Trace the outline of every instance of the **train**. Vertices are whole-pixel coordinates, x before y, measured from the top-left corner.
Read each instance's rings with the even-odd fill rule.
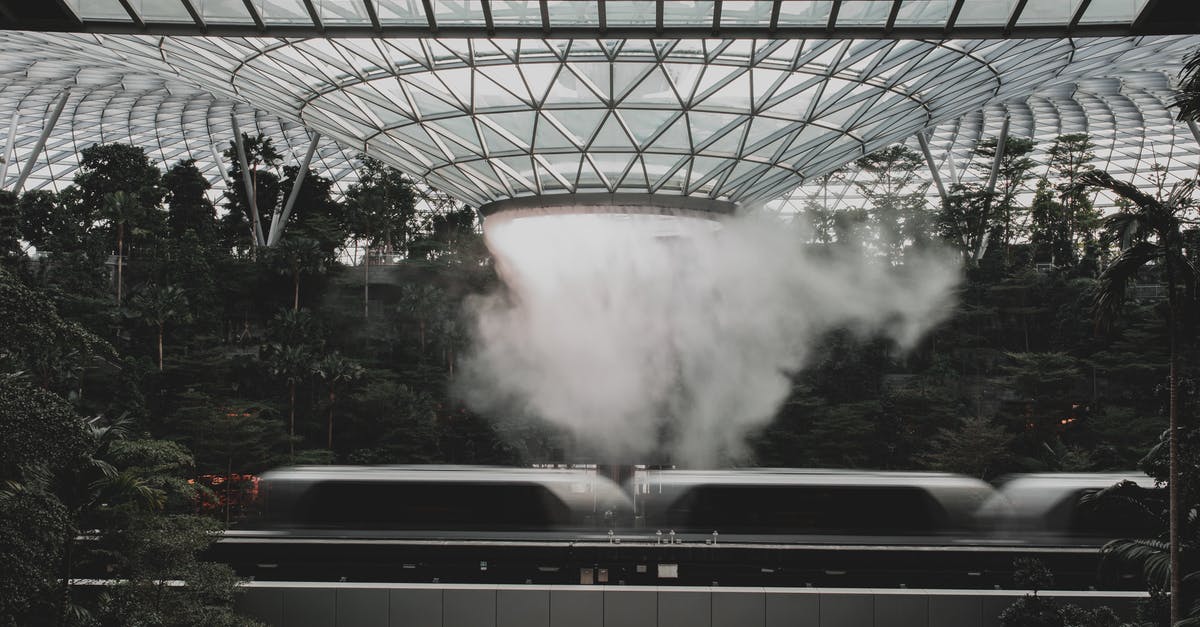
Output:
[[[254,529],[297,535],[364,534],[404,537],[550,538],[708,542],[872,542],[882,544],[966,542],[1071,545],[1097,545],[1115,537],[1144,537],[1155,534],[1156,521],[1111,511],[1080,497],[1125,480],[1153,490],[1153,480],[1139,473],[1009,475],[994,483],[950,473],[785,469],[723,470],[638,470],[623,485],[593,470],[446,466],[308,466],[271,470],[260,477]]]

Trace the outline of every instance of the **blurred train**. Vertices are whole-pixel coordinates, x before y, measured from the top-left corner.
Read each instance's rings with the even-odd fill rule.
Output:
[[[1156,521],[1097,503],[1081,502],[1081,497],[1126,479],[1152,490],[1154,482],[1140,473],[1108,474],[1033,474],[1008,476],[994,485],[969,477],[944,473],[888,472],[825,470],[743,470],[721,471],[641,470],[623,486],[593,471],[435,466],[351,467],[291,467],[264,473],[259,484],[260,526],[281,533],[326,535],[363,533],[429,537],[465,533],[495,539],[524,534],[567,534],[573,537],[656,537],[663,541],[706,539],[727,542],[809,542],[868,541],[886,543],[963,542],[1071,544],[1093,545],[1115,538],[1154,534]]]

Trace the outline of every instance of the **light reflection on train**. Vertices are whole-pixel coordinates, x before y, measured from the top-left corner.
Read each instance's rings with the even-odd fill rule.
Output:
[[[1097,545],[1117,537],[1146,537],[1156,533],[1155,521],[1136,508],[1123,508],[1120,499],[1080,503],[1080,497],[1126,479],[1152,489],[1153,481],[1140,473],[1012,475],[992,484],[966,476],[938,473],[766,469],[721,471],[639,470],[622,486],[591,469],[513,468],[434,466],[351,467],[317,466],[279,469],[265,473],[259,481],[259,515],[255,527],[273,535],[397,537],[406,538],[470,537],[484,539],[586,539],[616,541],[756,543],[780,542],[912,544],[955,543]]]

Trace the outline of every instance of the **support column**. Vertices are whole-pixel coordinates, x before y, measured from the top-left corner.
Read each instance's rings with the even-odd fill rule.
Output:
[[[985,199],[985,213],[982,217],[984,230],[979,247],[973,256],[974,262],[978,263],[986,252],[990,238],[990,231],[987,227],[988,214],[990,213],[992,199],[1004,154],[1010,126],[1010,117],[1006,115],[1003,121],[1000,133],[997,139],[994,157],[987,185],[987,195]]]
[[[1198,146],[1200,146],[1200,128],[1194,120],[1189,119],[1186,122]],[[1198,162],[1197,169],[1198,174],[1200,174],[1200,162]]]
[[[274,246],[281,238],[284,226],[289,218],[310,165],[311,161],[321,137],[320,132],[315,132],[299,169],[294,183],[281,215],[277,219],[273,219],[269,236],[267,246]]]
[[[256,200],[256,190],[252,181],[241,132],[236,117],[236,112],[231,111],[231,118],[236,150],[240,165],[247,199],[251,212],[253,237],[255,246],[265,246],[266,242],[262,233],[261,222]]]
[[[932,178],[935,184],[936,188],[943,203],[947,202],[948,198],[947,192],[933,159],[926,134],[924,130],[917,133],[917,138]]]
[[[4,188],[7,181],[8,172],[11,161],[15,158],[14,152],[16,134],[20,115],[19,109],[15,107],[11,117],[10,123],[3,156],[3,163],[0,167],[0,189]]]
[[[227,188],[232,188],[231,180],[220,153],[217,149],[215,145],[210,143],[210,151],[213,159],[218,171]]]
[[[24,184],[30,175],[38,156],[44,148],[47,140],[65,107],[70,92],[69,88],[63,90],[50,116],[44,124],[42,131],[29,156],[17,180],[12,189],[14,193],[19,194]]]

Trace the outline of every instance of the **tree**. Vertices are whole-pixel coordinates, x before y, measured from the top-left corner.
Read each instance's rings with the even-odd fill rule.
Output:
[[[1182,68],[1178,95],[1174,104],[1179,108],[1178,119],[1182,121],[1190,120],[1195,121],[1200,120],[1200,47],[1188,55]]]
[[[293,310],[298,312],[300,297],[300,280],[302,275],[318,274],[325,271],[327,264],[327,256],[316,240],[297,237],[288,237],[273,248],[271,253],[278,272],[290,276],[293,284]]]
[[[123,191],[116,191],[108,194],[104,197],[101,207],[101,214],[108,218],[110,222],[116,225],[117,253],[116,301],[119,308],[122,301],[123,275],[124,241],[125,227],[127,223],[136,218],[136,216],[142,209],[133,195]]]
[[[876,239],[889,260],[893,262],[899,261],[905,248],[914,245],[921,245],[929,239],[931,214],[927,211],[924,193],[930,183],[921,181],[917,173],[924,163],[918,153],[903,145],[894,145],[858,159],[854,164],[869,175],[867,181],[856,183],[869,205],[868,212],[876,232]]]
[[[1083,247],[1095,241],[1095,229],[1099,224],[1100,214],[1093,206],[1089,191],[1080,183],[1085,174],[1095,169],[1090,163],[1095,157],[1094,151],[1095,145],[1086,133],[1060,135],[1056,138],[1047,155],[1049,168],[1059,179],[1056,188],[1059,193],[1059,201],[1065,213],[1064,218],[1070,257],[1067,261],[1074,263]]]
[[[287,382],[289,394],[289,454],[294,456],[295,450],[295,430],[296,386],[313,374],[313,357],[311,351],[302,346],[282,345],[272,345],[270,349],[270,354],[268,360],[268,369],[273,376]]]
[[[407,255],[408,242],[415,227],[416,207],[416,196],[411,182],[399,171],[373,158],[360,155],[359,181],[348,190],[346,197],[350,233],[356,240],[362,240],[366,249],[363,258],[364,273],[363,294],[364,319],[369,316],[369,275],[371,249],[380,249],[386,254]]]
[[[335,352],[327,356],[319,362],[315,369],[317,374],[325,381],[328,387],[328,419],[327,448],[332,449],[334,412],[334,405],[336,401],[336,392],[361,378],[364,372],[363,367]]]
[[[130,316],[141,319],[144,323],[151,326],[156,330],[157,344],[157,358],[159,370],[163,371],[163,344],[165,325],[169,322],[190,320],[188,299],[183,290],[173,286],[149,285],[135,295],[131,304]]]
[[[195,164],[194,159],[180,161],[169,169],[163,176],[162,185],[168,207],[167,224],[170,235],[174,238],[181,238],[189,230],[193,231],[203,244],[208,245],[212,243],[215,234],[216,216],[215,208],[205,195],[211,186]]]
[[[1157,198],[1143,192],[1131,184],[1118,181],[1104,171],[1090,171],[1081,176],[1077,183],[1082,187],[1098,187],[1117,194],[1131,203],[1105,220],[1103,229],[1106,239],[1119,243],[1122,253],[1101,275],[1095,301],[1097,328],[1107,328],[1119,313],[1126,298],[1126,288],[1140,269],[1150,264],[1157,264],[1164,268],[1166,277],[1168,339],[1170,464],[1169,483],[1170,518],[1171,610],[1172,624],[1182,618],[1182,566],[1180,560],[1180,547],[1184,510],[1180,501],[1179,434],[1179,375],[1178,352],[1180,329],[1185,320],[1194,319],[1200,273],[1186,256],[1183,235],[1185,212],[1195,208],[1191,198],[1195,182],[1185,181],[1178,182],[1165,198]]]
[[[1010,247],[1015,237],[1022,235],[1023,228],[1019,223],[1023,209],[1016,204],[1017,196],[1027,188],[1029,182],[1033,177],[1031,173],[1036,164],[1029,156],[1037,144],[1031,138],[1009,137],[1005,141],[1003,154],[1000,160],[993,204],[989,208],[987,220],[991,231],[996,233],[998,244],[1005,247],[1006,261],[1011,253]],[[980,142],[974,152],[980,159],[972,164],[981,175],[986,171],[988,176],[995,159],[998,143],[997,138],[989,138]],[[977,259],[983,256],[978,254]]]
[[[261,134],[251,137],[243,132],[242,141],[250,174],[252,190],[246,190],[242,176],[243,171],[235,142],[231,141],[223,155],[230,164],[228,170],[231,183],[225,194],[227,212],[221,219],[224,244],[229,248],[237,248],[239,242],[244,242],[244,234],[249,230],[251,247],[255,249],[260,238],[264,241],[270,225],[264,223],[266,216],[262,215],[266,208],[276,206],[281,192],[280,175],[276,170],[283,157],[275,148],[271,139]],[[251,196],[260,215],[255,216],[251,208]]]
[[[993,478],[1002,471],[1010,460],[1008,446],[1011,438],[1003,428],[982,417],[969,417],[961,420],[959,426],[954,429],[943,428],[932,438],[930,451],[923,456],[923,461],[935,470],[967,474],[987,480]]]

